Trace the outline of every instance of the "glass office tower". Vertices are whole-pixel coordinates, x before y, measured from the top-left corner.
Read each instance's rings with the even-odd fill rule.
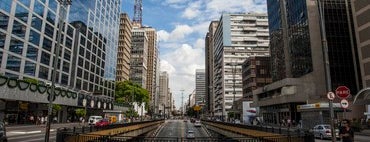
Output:
[[[74,106],[82,106],[82,98],[88,99],[87,107],[96,108],[111,109],[114,96],[114,84],[116,68],[116,61],[118,42],[118,36],[120,5],[120,0],[73,0],[71,4],[66,9],[65,22],[62,29],[62,34],[57,76],[57,85],[69,90],[77,92],[81,90],[90,95],[80,95]],[[54,52],[57,45],[57,37],[59,21],[59,13],[61,8],[57,0],[0,0],[0,73],[8,77],[19,79],[32,78],[38,80],[47,84],[51,82],[52,77]],[[27,100],[16,100],[35,104],[42,103],[44,100],[36,101],[32,101]],[[61,105],[65,105],[72,104],[67,102]],[[98,103],[103,105],[93,105]]]

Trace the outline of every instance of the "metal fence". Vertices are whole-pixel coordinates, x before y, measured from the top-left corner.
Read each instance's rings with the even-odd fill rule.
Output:
[[[140,137],[142,136],[137,137],[131,136],[133,137],[127,136],[111,136],[101,135],[79,134],[75,134],[66,132],[62,132],[58,131],[57,134],[56,142],[313,142],[315,141],[312,135],[298,136],[289,136],[285,135],[268,137],[256,137],[252,138],[248,137],[196,137],[191,139],[184,137]]]

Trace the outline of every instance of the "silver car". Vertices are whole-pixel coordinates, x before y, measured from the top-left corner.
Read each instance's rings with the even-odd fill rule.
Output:
[[[319,137],[320,139],[329,138],[331,139],[332,138],[331,131],[331,126],[327,124],[319,124],[321,125],[317,125],[313,128],[313,132],[315,137]],[[335,130],[336,134],[336,137],[339,138],[339,134],[338,136],[339,130],[337,129]]]
[[[0,142],[7,142],[6,131],[4,123],[0,122]]]
[[[186,137],[188,139],[194,139],[195,137],[194,131],[190,130],[188,130]]]

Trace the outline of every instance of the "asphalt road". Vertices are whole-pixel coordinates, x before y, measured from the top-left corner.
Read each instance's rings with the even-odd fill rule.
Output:
[[[27,125],[25,126],[12,126],[5,128],[7,129],[7,133],[8,141],[11,142],[40,142],[44,141],[45,137],[45,125]],[[67,124],[53,124],[51,125],[50,134],[50,142],[52,142],[56,141],[56,131],[58,128],[67,127],[79,126],[81,124],[75,123],[69,123]]]
[[[162,129],[158,132],[157,137],[166,138],[186,138],[186,134],[188,130],[193,130],[196,138],[199,137],[209,137],[208,134],[203,127],[194,127],[194,123],[189,122],[183,122],[183,120],[166,120],[166,122],[162,125],[164,125]]]

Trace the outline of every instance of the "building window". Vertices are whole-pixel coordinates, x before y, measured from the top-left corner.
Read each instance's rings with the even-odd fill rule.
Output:
[[[29,61],[26,61],[24,69],[24,74],[32,76],[35,76],[36,64]]]
[[[15,17],[16,17],[21,20],[25,22],[26,23],[27,23],[28,15],[28,10],[24,8],[24,7],[19,4],[16,5]]]
[[[11,0],[1,0],[0,3],[0,9],[1,9],[9,13],[10,13],[12,2]]]
[[[12,32],[12,34],[17,36],[23,39],[25,38],[25,35],[27,28],[24,24],[22,24],[16,20],[14,20]]]
[[[10,42],[9,51],[10,51],[17,54],[22,55],[23,49],[23,42],[13,37],[12,37]]]
[[[82,78],[82,70],[83,69],[79,68],[77,70],[77,76]]]
[[[63,64],[63,71],[67,73],[69,73],[69,68],[70,64],[68,62],[64,61]]]
[[[47,38],[44,37],[43,44],[42,48],[50,52],[51,52],[52,45],[52,41]]]
[[[41,78],[47,80],[48,78],[49,69],[47,67],[41,66],[39,68],[39,78]]]
[[[45,65],[49,66],[50,62],[50,54],[46,53],[47,52],[42,51],[41,58],[41,63],[45,64]]]
[[[33,30],[30,30],[29,38],[29,42],[30,42],[36,45],[37,46],[39,46],[40,38],[40,34],[37,32]]]
[[[77,89],[81,89],[81,80],[80,79],[76,79],[76,87]]]
[[[21,59],[12,55],[8,55],[7,63],[6,68],[6,69],[14,71],[19,72],[20,70]]]
[[[68,85],[68,79],[69,79],[68,75],[64,74],[62,74],[61,83],[61,84]]]

